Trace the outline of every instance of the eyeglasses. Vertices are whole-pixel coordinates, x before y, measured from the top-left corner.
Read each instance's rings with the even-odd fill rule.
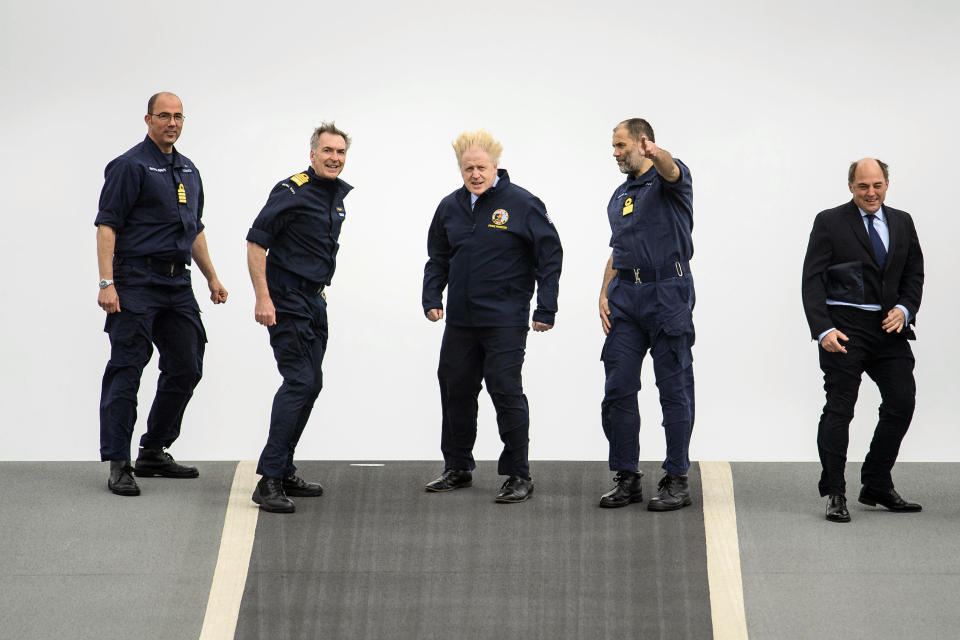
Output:
[[[185,116],[181,113],[172,114],[165,112],[154,114],[148,114],[159,119],[162,121],[168,121],[173,120],[177,122],[177,123],[181,123],[185,120]]]

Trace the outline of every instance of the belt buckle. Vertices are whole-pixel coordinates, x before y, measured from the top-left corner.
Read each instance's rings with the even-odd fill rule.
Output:
[[[175,264],[171,262],[169,267],[168,276],[172,278],[174,274]]]
[[[675,262],[675,269],[678,276],[679,277],[683,277],[683,270],[681,265],[679,262]]]
[[[636,268],[632,270],[634,274],[635,284],[642,284],[643,282],[640,278],[640,269]]]

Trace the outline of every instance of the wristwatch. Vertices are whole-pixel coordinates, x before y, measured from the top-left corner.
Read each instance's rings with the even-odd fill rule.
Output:
[[[114,281],[111,279],[101,279],[99,282],[99,287],[101,290],[113,285]]]

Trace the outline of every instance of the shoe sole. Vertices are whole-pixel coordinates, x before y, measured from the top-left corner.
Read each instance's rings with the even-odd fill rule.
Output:
[[[190,479],[199,477],[199,472],[195,470],[196,471],[185,473],[180,473],[168,472],[157,470],[151,470],[134,468],[133,473],[135,476],[144,478],[149,477],[162,477],[180,479]]]
[[[428,486],[425,486],[425,492],[449,492],[457,489],[471,487],[472,485],[472,481],[463,484],[459,484],[455,486],[448,488],[436,488]]]
[[[662,512],[678,510],[684,507],[692,505],[692,498],[688,497],[679,504],[675,505],[665,505],[664,503],[652,500],[647,505],[647,511]]]
[[[637,495],[635,496],[631,496],[629,500],[619,503],[605,502],[602,497],[599,503],[599,507],[604,508],[621,508],[629,505],[635,503],[642,502],[643,498],[642,495]]]
[[[132,490],[118,490],[108,484],[108,489],[115,495],[131,497],[136,496],[140,496],[141,492],[139,488]]]
[[[828,515],[825,519],[830,522],[841,523],[848,523],[852,520],[849,516],[845,518],[837,517],[833,517]]]
[[[284,492],[288,497],[319,497],[323,495],[323,491],[315,492],[288,490],[285,487]]]
[[[504,504],[508,504],[519,503],[527,501],[532,496],[533,490],[532,488],[523,499],[513,499],[503,498],[499,497],[495,498],[495,503]]]
[[[272,513],[295,513],[295,505],[292,504],[289,508],[277,508],[271,507],[263,503],[262,500],[258,494],[254,494],[252,497],[252,501],[258,505],[261,510]]]

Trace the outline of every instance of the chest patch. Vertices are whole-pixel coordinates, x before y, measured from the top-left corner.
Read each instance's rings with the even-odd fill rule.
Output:
[[[178,203],[182,204],[186,204],[187,202],[185,190],[184,186],[181,182],[178,186]]]
[[[633,199],[628,197],[624,202],[622,211],[622,215],[625,216],[633,212],[634,208]]]
[[[500,229],[507,229],[506,225],[509,219],[509,213],[504,209],[498,209],[492,213],[492,224],[487,226]]]

